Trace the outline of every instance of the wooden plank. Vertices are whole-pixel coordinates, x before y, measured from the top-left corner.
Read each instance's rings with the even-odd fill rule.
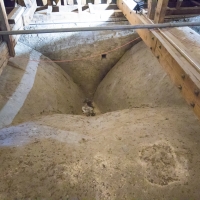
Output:
[[[4,1],[2,0],[0,2],[0,19],[1,23],[0,27],[2,31],[10,31],[10,27],[8,21],[6,12],[4,4]],[[13,57],[15,56],[15,52],[13,43],[12,42],[11,36],[7,35],[6,35],[2,37],[4,38],[2,39],[6,42],[7,42],[8,47],[10,56]]]
[[[194,65],[195,67],[200,74],[200,63],[199,59],[195,59],[197,58],[193,56],[188,49],[183,43],[182,41],[181,41],[170,32],[170,29],[169,31],[166,29],[162,29],[164,30],[160,30],[161,33],[170,40],[170,43],[183,55],[184,55],[185,58],[191,63],[192,63],[193,67]]]
[[[143,40],[146,44],[152,51],[152,52],[169,75],[175,85],[179,88],[181,93],[187,102],[192,108],[196,114],[200,119],[200,74],[196,68],[171,44],[167,38],[163,36],[159,30],[137,30],[138,33]],[[118,7],[121,9],[128,20],[132,25],[139,24],[151,24],[152,22],[148,20],[145,16],[141,15],[137,15],[136,13],[132,12],[132,7],[130,7],[130,0],[118,0]]]
[[[43,10],[44,10],[48,9],[48,4],[45,4],[47,5],[37,7],[36,12]]]
[[[68,0],[63,0],[63,5],[66,6],[67,6]]]
[[[42,6],[46,6],[47,5],[48,7],[48,1],[46,0],[42,0]]]
[[[180,9],[180,8],[182,4],[183,0],[177,0],[176,9]]]
[[[8,16],[10,13],[14,8],[12,7],[6,7],[6,12]]]
[[[59,6],[53,5],[52,8],[52,12],[59,12]]]
[[[0,42],[0,76],[4,68],[7,64],[9,57],[9,52],[6,42],[2,42],[1,44]]]
[[[24,11],[24,7],[18,6],[19,7],[15,7],[8,16],[8,20],[9,24],[15,24],[19,19],[22,15]]]
[[[200,14],[186,14],[184,15],[166,15],[165,18],[165,22],[175,20],[173,19],[177,19],[182,18],[182,19],[185,18],[189,18],[198,16]]]
[[[11,25],[11,30],[23,30],[23,23],[22,16],[16,23],[16,24]],[[11,37],[14,44],[15,46],[17,43],[17,42],[19,39],[21,35],[15,35],[11,36]]]
[[[11,30],[18,30],[22,28],[23,28],[23,21],[21,16],[18,21],[14,24],[11,24],[10,26]]]
[[[187,15],[192,14],[200,14],[200,7],[181,7],[180,9],[172,8],[167,8],[166,15],[184,15],[189,14]]]
[[[101,0],[94,0],[94,4],[101,4]]]
[[[95,12],[94,8],[92,3],[88,3],[89,9],[91,14],[94,14]]]
[[[35,14],[31,22],[31,24],[45,24],[64,23],[73,23],[86,22],[90,23],[91,22],[93,23],[98,22],[96,23],[103,22],[115,22],[126,21],[126,19],[123,14],[120,10],[116,11],[117,10],[112,11],[110,10],[107,10],[103,11],[99,11],[99,13],[92,13],[94,14],[82,12],[83,13],[75,13],[71,12],[65,13],[51,13],[47,15],[41,14]]]
[[[84,5],[88,4],[87,3],[87,1],[85,0],[81,0],[81,4]]]
[[[18,4],[25,7],[25,5],[24,0],[17,0]]]
[[[78,6],[78,12],[81,13],[82,11],[82,9],[81,0],[77,0]]]
[[[169,0],[159,0],[157,4],[156,13],[155,12],[154,22],[157,23],[163,23],[164,21],[165,16]]]
[[[112,10],[119,10],[116,4],[106,5],[108,4],[95,4],[97,5],[92,4],[92,5],[94,9],[99,11]],[[59,12],[72,12],[77,9],[78,9],[78,5],[76,4],[71,5],[59,6]],[[44,7],[42,6],[37,6],[37,13],[40,9],[41,8],[45,8],[45,5]],[[85,7],[84,5],[84,12],[86,8],[90,8],[89,7],[87,4]],[[53,6],[47,6],[51,9],[49,10],[53,10],[50,8]],[[82,3],[82,0],[81,1]]]
[[[74,4],[74,0],[68,0],[68,5],[73,5]]]
[[[56,1],[56,5],[59,6],[61,5],[61,0],[54,0]]]
[[[147,13],[148,18],[153,20],[155,15],[157,3],[157,0],[148,0],[148,15]]]
[[[36,11],[37,7],[37,5],[36,0],[33,0],[32,5],[32,7],[31,8],[27,8],[23,14],[22,17],[23,15],[23,20],[24,26],[28,25],[32,19],[35,11]]]

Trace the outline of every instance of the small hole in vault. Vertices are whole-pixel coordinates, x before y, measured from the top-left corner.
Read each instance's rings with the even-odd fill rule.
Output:
[[[102,59],[106,59],[107,54],[102,54]]]

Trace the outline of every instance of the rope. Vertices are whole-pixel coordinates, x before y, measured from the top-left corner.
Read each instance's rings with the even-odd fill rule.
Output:
[[[137,39],[131,40],[131,41],[127,43],[112,50],[96,54],[92,55],[94,56],[89,56],[87,57],[74,59],[66,60],[47,60],[49,61],[41,60],[30,60],[28,61],[37,62],[42,62],[49,63],[53,62],[56,63],[69,62],[78,61],[85,60],[99,56],[103,55],[104,54],[108,54],[117,50],[137,40],[141,38],[139,37],[135,38]]]

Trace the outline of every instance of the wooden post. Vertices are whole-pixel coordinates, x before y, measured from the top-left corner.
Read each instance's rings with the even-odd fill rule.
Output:
[[[22,16],[23,20],[24,26],[28,25],[32,19],[35,12],[37,8],[37,5],[36,0],[32,0],[32,6],[31,7],[26,9]]]
[[[68,0],[68,5],[74,5],[74,0]]]
[[[81,0],[81,4],[84,5],[86,5],[87,4],[86,0]]]
[[[20,19],[24,11],[24,7],[18,6],[20,7],[15,7],[10,13],[7,18],[8,18],[9,25],[10,24],[16,24],[19,19],[19,17]]]
[[[0,0],[0,27],[2,31],[10,31],[10,27],[9,25],[7,16],[5,8],[4,1],[2,0]],[[3,40],[7,42],[8,47],[10,56],[13,57],[15,56],[14,44],[13,44],[11,36],[5,35],[4,37],[3,35]]]
[[[43,6],[44,6],[48,5],[48,1],[46,0],[42,0]]]
[[[154,20],[155,13],[157,4],[157,0],[148,0],[148,18],[152,20]]]
[[[159,0],[157,4],[156,13],[155,12],[154,22],[157,23],[163,23],[164,21],[165,16],[169,0]]]
[[[94,0],[94,4],[100,4],[101,2],[101,0]]]
[[[184,0],[177,0],[176,9],[180,9],[181,5],[183,1]]]
[[[78,8],[78,12],[81,13],[82,11],[82,9],[81,0],[77,0]]]
[[[89,9],[91,14],[94,14],[95,12],[94,8],[92,3],[88,3]]]

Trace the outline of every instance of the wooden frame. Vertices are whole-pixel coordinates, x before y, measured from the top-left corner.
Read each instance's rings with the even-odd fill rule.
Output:
[[[10,27],[9,25],[7,16],[5,6],[3,0],[0,0],[0,11],[1,27],[0,26],[1,30],[6,31],[10,31]],[[9,55],[12,57],[16,56],[15,55],[14,44],[13,44],[11,36],[5,35],[4,37],[3,35],[3,40],[7,43],[9,51]]]
[[[188,61],[188,59],[170,43],[166,35],[158,30],[136,30],[145,43],[152,51],[152,52],[156,57],[165,70],[167,72],[174,83],[180,91],[187,102],[193,109],[196,114],[200,120],[200,71],[192,63]],[[117,3],[118,6],[122,11],[128,20],[132,25],[137,24],[148,24],[153,23],[148,20],[145,16],[136,14],[130,6],[130,0],[118,0]]]
[[[148,0],[148,18],[153,20],[155,15],[157,3],[157,0]]]
[[[168,4],[169,0],[159,0],[157,3],[156,11],[155,13],[154,22],[156,23],[160,23],[164,22],[164,20]]]

